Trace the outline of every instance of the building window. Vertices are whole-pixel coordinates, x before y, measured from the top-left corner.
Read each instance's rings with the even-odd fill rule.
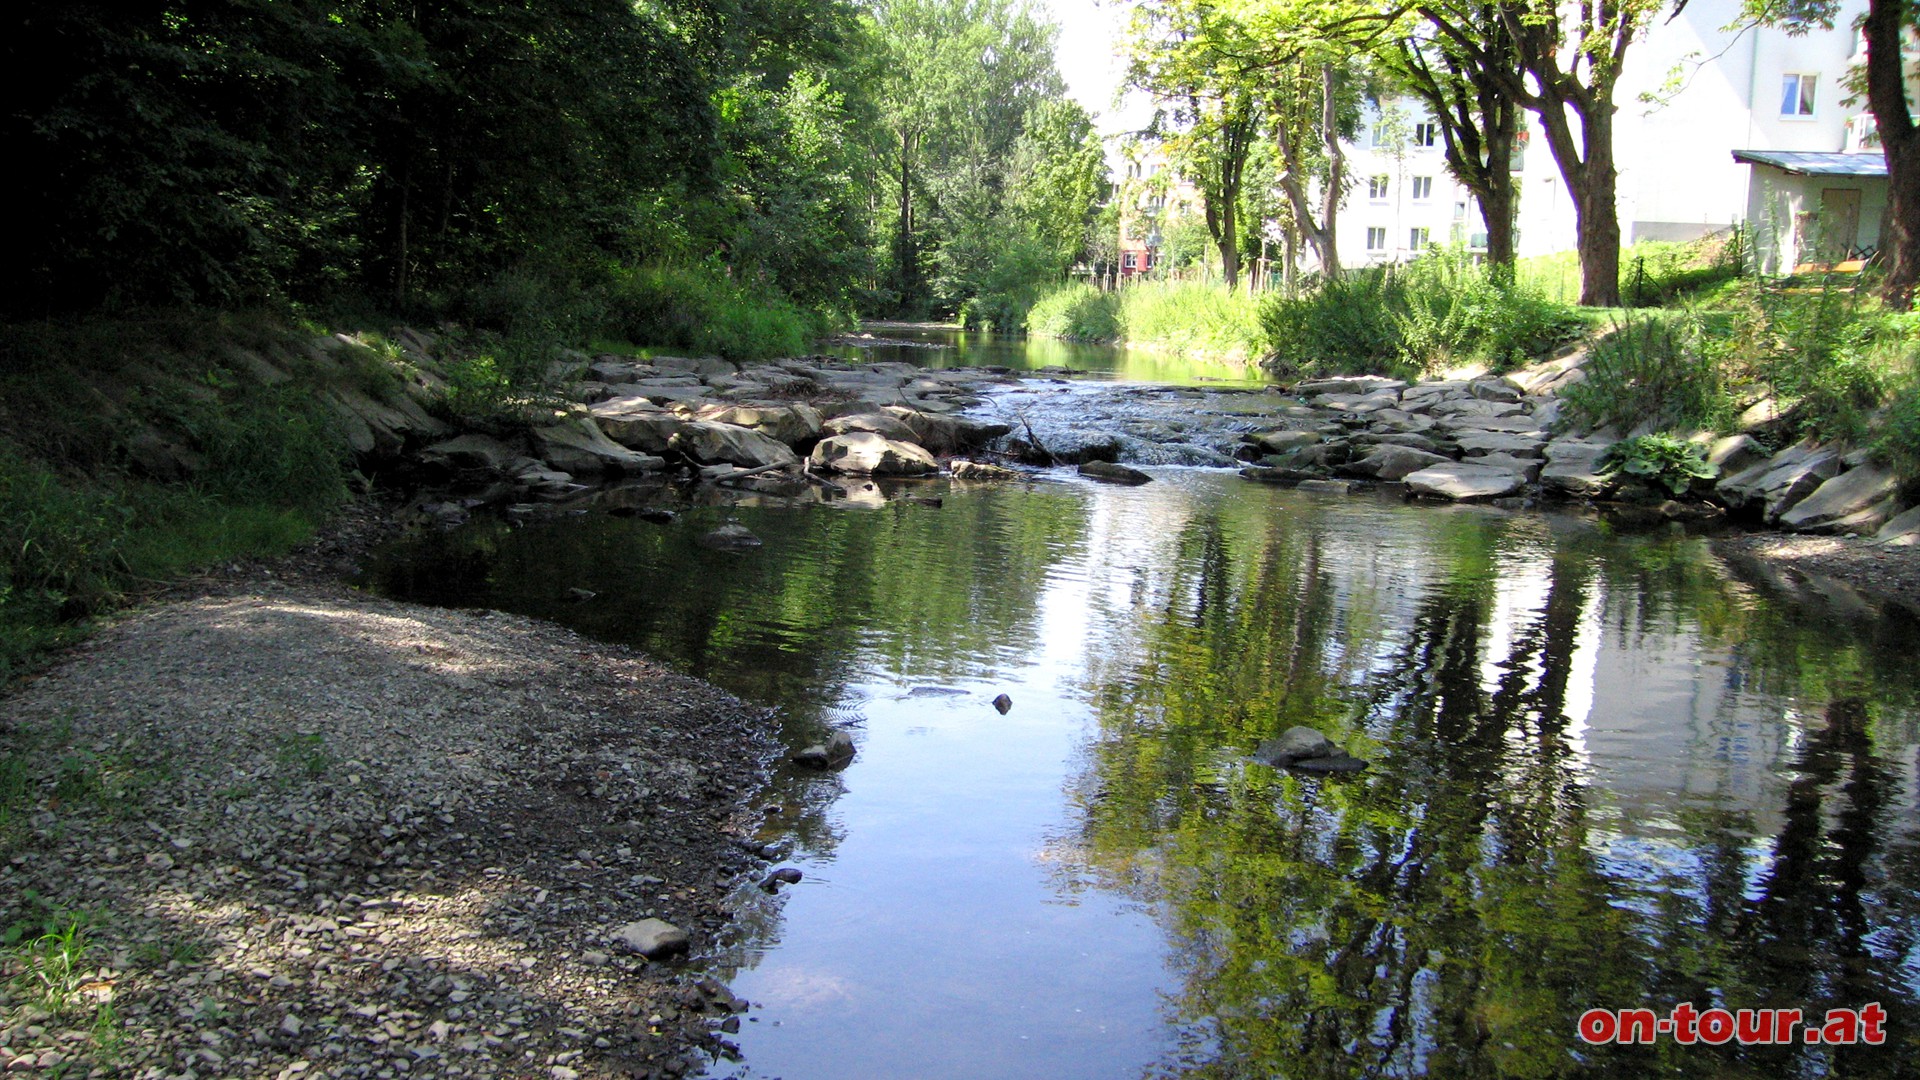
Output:
[[[1440,145],[1439,125],[1433,121],[1415,125],[1413,132],[1413,141],[1417,146],[1430,148]]]
[[[1432,176],[1417,176],[1412,178],[1412,199],[1416,201],[1424,201],[1430,199],[1432,194],[1433,180]]]
[[[1464,221],[1467,215],[1467,202],[1457,201],[1454,203],[1453,218],[1456,222],[1460,221]]]
[[[1389,177],[1385,175],[1377,175],[1369,178],[1368,183],[1368,195],[1370,200],[1383,201],[1388,197],[1389,185]]]
[[[1366,251],[1380,251],[1386,249],[1387,231],[1385,227],[1368,227],[1366,231]]]
[[[1787,74],[1782,79],[1781,116],[1786,117],[1810,117],[1814,116],[1817,75],[1809,74]]]
[[[1429,247],[1429,229],[1424,227],[1416,227],[1409,230],[1409,250],[1417,252]]]
[[[1123,268],[1127,270],[1133,270],[1138,268],[1138,257],[1136,253],[1132,252],[1127,252],[1123,254]]]

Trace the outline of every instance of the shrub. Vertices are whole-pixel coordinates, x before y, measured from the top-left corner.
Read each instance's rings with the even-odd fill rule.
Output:
[[[1125,343],[1192,355],[1247,359],[1259,357],[1265,350],[1265,335],[1261,324],[1260,301],[1244,289],[1230,291],[1217,284],[1201,282],[1155,281],[1123,286],[1119,291],[1119,321]]]
[[[1263,317],[1274,369],[1284,375],[1371,373],[1410,377],[1460,363],[1482,364],[1496,371],[1508,370],[1583,334],[1586,323],[1576,310],[1527,287],[1501,282],[1460,252],[1436,252],[1404,266],[1352,270],[1301,296],[1271,299]]]
[[[1610,447],[1598,462],[1602,474],[1610,475],[1621,472],[1664,487],[1675,496],[1685,494],[1697,480],[1711,480],[1719,474],[1719,468],[1707,461],[1702,447],[1667,434],[1649,434],[1626,439]]]
[[[1042,295],[1026,315],[1026,327],[1029,333],[1073,340],[1104,343],[1116,342],[1121,338],[1120,303],[1123,294],[1075,282],[1058,287]]]
[[[824,319],[793,304],[774,289],[751,290],[714,269],[654,266],[620,268],[604,288],[606,330],[638,345],[662,347],[740,359],[802,354],[825,329]]]
[[[1713,348],[1708,347],[1704,328],[1697,312],[1629,317],[1593,346],[1585,370],[1586,379],[1567,388],[1561,395],[1571,413],[1591,423],[1630,429],[1652,420],[1666,427],[1720,427],[1730,418],[1734,407]]]

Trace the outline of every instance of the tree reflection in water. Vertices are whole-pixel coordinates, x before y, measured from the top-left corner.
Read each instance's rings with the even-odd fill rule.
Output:
[[[1256,532],[1205,515],[1189,521],[1149,592],[1157,616],[1137,644],[1096,666],[1100,729],[1090,750],[1082,841],[1090,875],[1153,903],[1173,939],[1181,990],[1169,1006],[1182,1046],[1150,1076],[1902,1075],[1908,1067],[1915,989],[1913,800],[1875,748],[1911,746],[1913,702],[1884,655],[1831,623],[1753,601],[1692,541],[1601,553],[1592,542],[1515,543],[1514,529],[1491,518],[1462,518],[1438,546],[1444,560],[1403,616],[1329,567],[1311,523],[1274,523]],[[1655,626],[1697,634],[1703,656],[1723,647],[1735,659],[1704,713],[1711,726],[1754,709],[1753,686],[1772,687],[1760,703],[1789,728],[1798,702],[1846,680],[1875,687],[1877,706],[1852,697],[1824,706],[1824,720],[1778,736],[1799,746],[1774,765],[1789,775],[1775,836],[1756,835],[1755,814],[1737,799],[1636,791],[1597,771],[1586,745],[1608,718],[1569,708],[1583,650],[1632,647]],[[1590,1006],[1668,1008],[1680,1000],[1708,1006],[1824,1008],[1880,1001],[1893,1016],[1889,1047],[1584,1047],[1573,1037],[1577,1016]],[[1305,721],[1375,762],[1351,781],[1280,774],[1243,757],[1262,738]],[[1516,622],[1506,587],[1517,567],[1545,575],[1540,594]],[[1698,753],[1676,724],[1669,753]],[[1632,705],[1635,687],[1613,686],[1609,698]],[[1876,708],[1901,718],[1876,733]]]

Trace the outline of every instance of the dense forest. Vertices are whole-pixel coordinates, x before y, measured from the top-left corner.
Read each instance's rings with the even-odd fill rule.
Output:
[[[160,305],[240,306],[282,302],[487,324],[546,323],[564,331],[670,337],[689,304],[790,302],[788,314],[829,322],[853,312],[949,313],[967,299],[1057,278],[1079,253],[1106,171],[1086,113],[1066,99],[1051,57],[1057,30],[1011,0],[582,0],[172,0],[140,3],[21,2],[3,16],[10,63],[43,75],[17,82],[3,123],[20,198],[5,273],[5,314],[15,318]]]

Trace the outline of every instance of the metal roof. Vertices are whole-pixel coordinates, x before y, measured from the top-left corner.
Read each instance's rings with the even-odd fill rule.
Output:
[[[1886,160],[1882,152],[1846,153],[1734,150],[1732,154],[1735,162],[1772,166],[1790,174],[1825,176],[1879,177],[1887,176]]]

